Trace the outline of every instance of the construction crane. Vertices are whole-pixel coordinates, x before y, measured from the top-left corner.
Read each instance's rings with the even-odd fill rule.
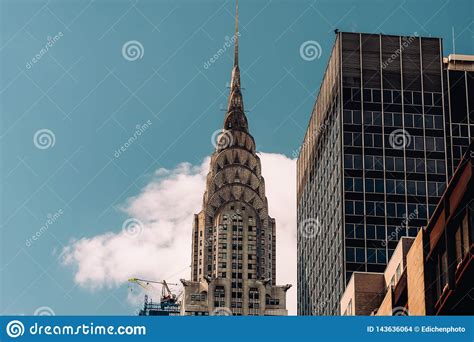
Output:
[[[130,278],[128,281],[131,283],[135,283],[147,291],[151,291],[151,284],[158,284],[162,285],[162,291],[160,301],[159,303],[153,303],[153,300],[148,301],[148,295],[145,295],[144,306],[143,310],[140,311],[139,315],[175,315],[179,314],[179,299],[181,292],[178,296],[172,292],[169,286],[178,285],[174,283],[169,283],[164,280],[160,281],[149,280],[137,278]]]
[[[135,283],[144,289],[148,291],[149,289],[149,285],[152,284],[161,284],[162,286],[161,302],[168,302],[175,303],[177,300],[177,296],[170,290],[169,285],[173,285],[177,286],[179,284],[173,283],[167,283],[166,280],[161,281],[157,281],[135,278],[131,278],[127,281],[134,283]]]

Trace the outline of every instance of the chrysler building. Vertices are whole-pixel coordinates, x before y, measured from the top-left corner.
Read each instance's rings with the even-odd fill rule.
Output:
[[[286,292],[292,285],[276,286],[276,222],[269,214],[260,160],[256,153],[255,141],[250,133],[242,96],[239,63],[238,3],[236,11],[234,42],[234,58],[228,102],[222,131],[217,138],[215,150],[212,154],[201,211],[195,215],[192,230],[192,251],[191,280],[181,280],[184,286],[184,291],[181,306],[181,315],[287,315],[286,304]]]

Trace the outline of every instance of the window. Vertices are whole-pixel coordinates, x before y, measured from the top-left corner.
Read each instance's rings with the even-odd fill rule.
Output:
[[[357,110],[344,110],[343,117],[344,123],[351,124],[361,124],[361,112]]]
[[[405,104],[412,104],[412,93],[408,91],[404,91],[403,93],[404,101]]]
[[[206,299],[206,294],[202,293],[204,294],[191,294],[191,301],[205,301]]]
[[[258,288],[250,288],[249,291],[249,300],[252,301],[258,301],[259,299],[259,293]]]
[[[379,240],[385,240],[386,235],[385,232],[385,226],[379,225],[377,225],[376,228],[376,238]]]
[[[266,305],[279,305],[279,299],[275,298],[271,298],[267,297],[266,300]]]
[[[362,145],[362,138],[361,133],[344,132],[344,145],[347,146],[357,146],[361,147]]]
[[[385,264],[386,262],[386,254],[385,249],[377,249],[377,263],[380,264]]]
[[[413,92],[413,103],[417,105],[422,105],[422,99],[421,92],[415,92],[417,91]]]
[[[447,263],[447,254],[445,250],[442,254],[438,255],[437,265],[436,266],[437,292],[438,298],[443,293],[444,289],[447,284],[448,277],[447,276],[447,272],[448,268]]]
[[[396,103],[401,104],[401,92],[397,90],[394,90],[392,95],[393,99],[393,103]]]
[[[223,286],[216,286],[214,293],[214,306],[217,307],[224,307],[225,305],[225,290]]]
[[[425,106],[430,105],[432,105],[433,104],[432,93],[425,92],[423,95],[424,99],[424,104]]]
[[[355,238],[355,228],[354,224],[345,223],[345,237],[348,238]]]
[[[346,214],[353,215],[354,213],[354,202],[352,201],[345,201],[345,210]]]
[[[395,171],[404,172],[404,159],[402,158],[395,158]]]
[[[348,191],[353,191],[353,178],[348,177],[346,178],[345,178],[344,182],[345,186],[345,190]]]
[[[456,231],[455,236],[456,261],[457,261],[458,265],[469,252],[469,232],[468,215],[466,214],[463,219]]]
[[[355,258],[356,262],[364,263],[365,261],[365,249],[363,248],[355,248]]]
[[[347,262],[354,262],[355,260],[355,252],[354,248],[350,247],[347,247],[346,250],[346,258]]]
[[[351,299],[348,304],[346,309],[344,313],[345,316],[352,316],[352,299]]]
[[[378,103],[382,102],[381,101],[381,91],[378,89],[373,89],[372,92],[372,101]]]
[[[364,225],[362,224],[357,224],[355,228],[355,238],[358,239],[363,239],[365,238],[364,231]]]
[[[376,237],[376,230],[374,225],[367,225],[366,228],[366,235],[367,239],[369,239],[374,240]]]
[[[437,186],[436,182],[429,182],[427,183],[428,189],[428,196],[437,196]]]
[[[376,262],[376,250],[371,248],[368,248],[367,251],[367,263],[370,263],[375,264]]]
[[[237,299],[241,299],[242,297],[242,292],[232,292],[232,298]]]
[[[372,248],[368,248],[367,251],[367,261],[368,263],[377,264],[385,264],[386,262],[386,253],[385,249],[377,248],[378,249]]]

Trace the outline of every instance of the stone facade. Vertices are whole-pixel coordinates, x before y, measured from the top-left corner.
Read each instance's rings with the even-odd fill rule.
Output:
[[[407,268],[407,285],[410,290],[408,293],[408,304],[410,315],[414,315],[418,316],[422,315],[426,315],[425,291],[425,280],[424,273],[425,269],[424,264],[423,241],[423,230],[421,230],[412,245],[407,257],[407,262],[411,266]]]
[[[341,299],[341,314],[346,316],[355,315],[370,315],[375,308],[379,306],[383,299],[383,295],[385,287],[384,275],[380,273],[370,273],[354,272]]]
[[[392,256],[387,265],[385,272],[381,273],[373,272],[354,272],[341,298],[341,315],[408,315],[405,303],[399,304],[400,302],[404,302],[406,298],[406,292],[401,291],[406,285],[406,275],[408,267],[407,265],[410,261],[408,255],[411,251],[415,238],[402,237],[399,242]]]

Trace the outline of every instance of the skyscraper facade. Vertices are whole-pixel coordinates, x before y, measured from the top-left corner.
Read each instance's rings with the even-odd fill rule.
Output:
[[[474,137],[474,56],[470,55],[458,55],[454,54],[444,58],[443,61],[445,72],[444,78],[446,103],[445,101],[445,111],[447,119],[447,149],[448,159],[452,161],[448,166],[448,173],[450,177],[456,169],[470,142]]]
[[[248,122],[245,113],[241,89],[238,48],[238,15],[236,15],[234,62],[232,73],[229,98],[222,131],[217,137],[215,150],[211,157],[210,170],[208,174],[201,212],[195,215],[192,233],[192,253],[191,280],[182,280],[184,292],[181,310],[183,315],[286,315],[286,292],[292,285],[276,286],[276,222],[269,214],[260,160],[256,153],[254,137],[249,133]]]
[[[446,143],[448,137],[452,136],[450,116],[446,113],[449,103],[446,81],[446,64],[443,64],[442,39],[412,36],[407,37],[386,35],[338,32],[336,39],[301,149],[297,164],[298,272],[298,315],[336,315],[340,312],[339,301],[352,272],[383,272],[400,238],[404,236],[415,236],[434,210],[446,186],[449,167],[453,162]],[[467,148],[469,141],[456,141]]]

